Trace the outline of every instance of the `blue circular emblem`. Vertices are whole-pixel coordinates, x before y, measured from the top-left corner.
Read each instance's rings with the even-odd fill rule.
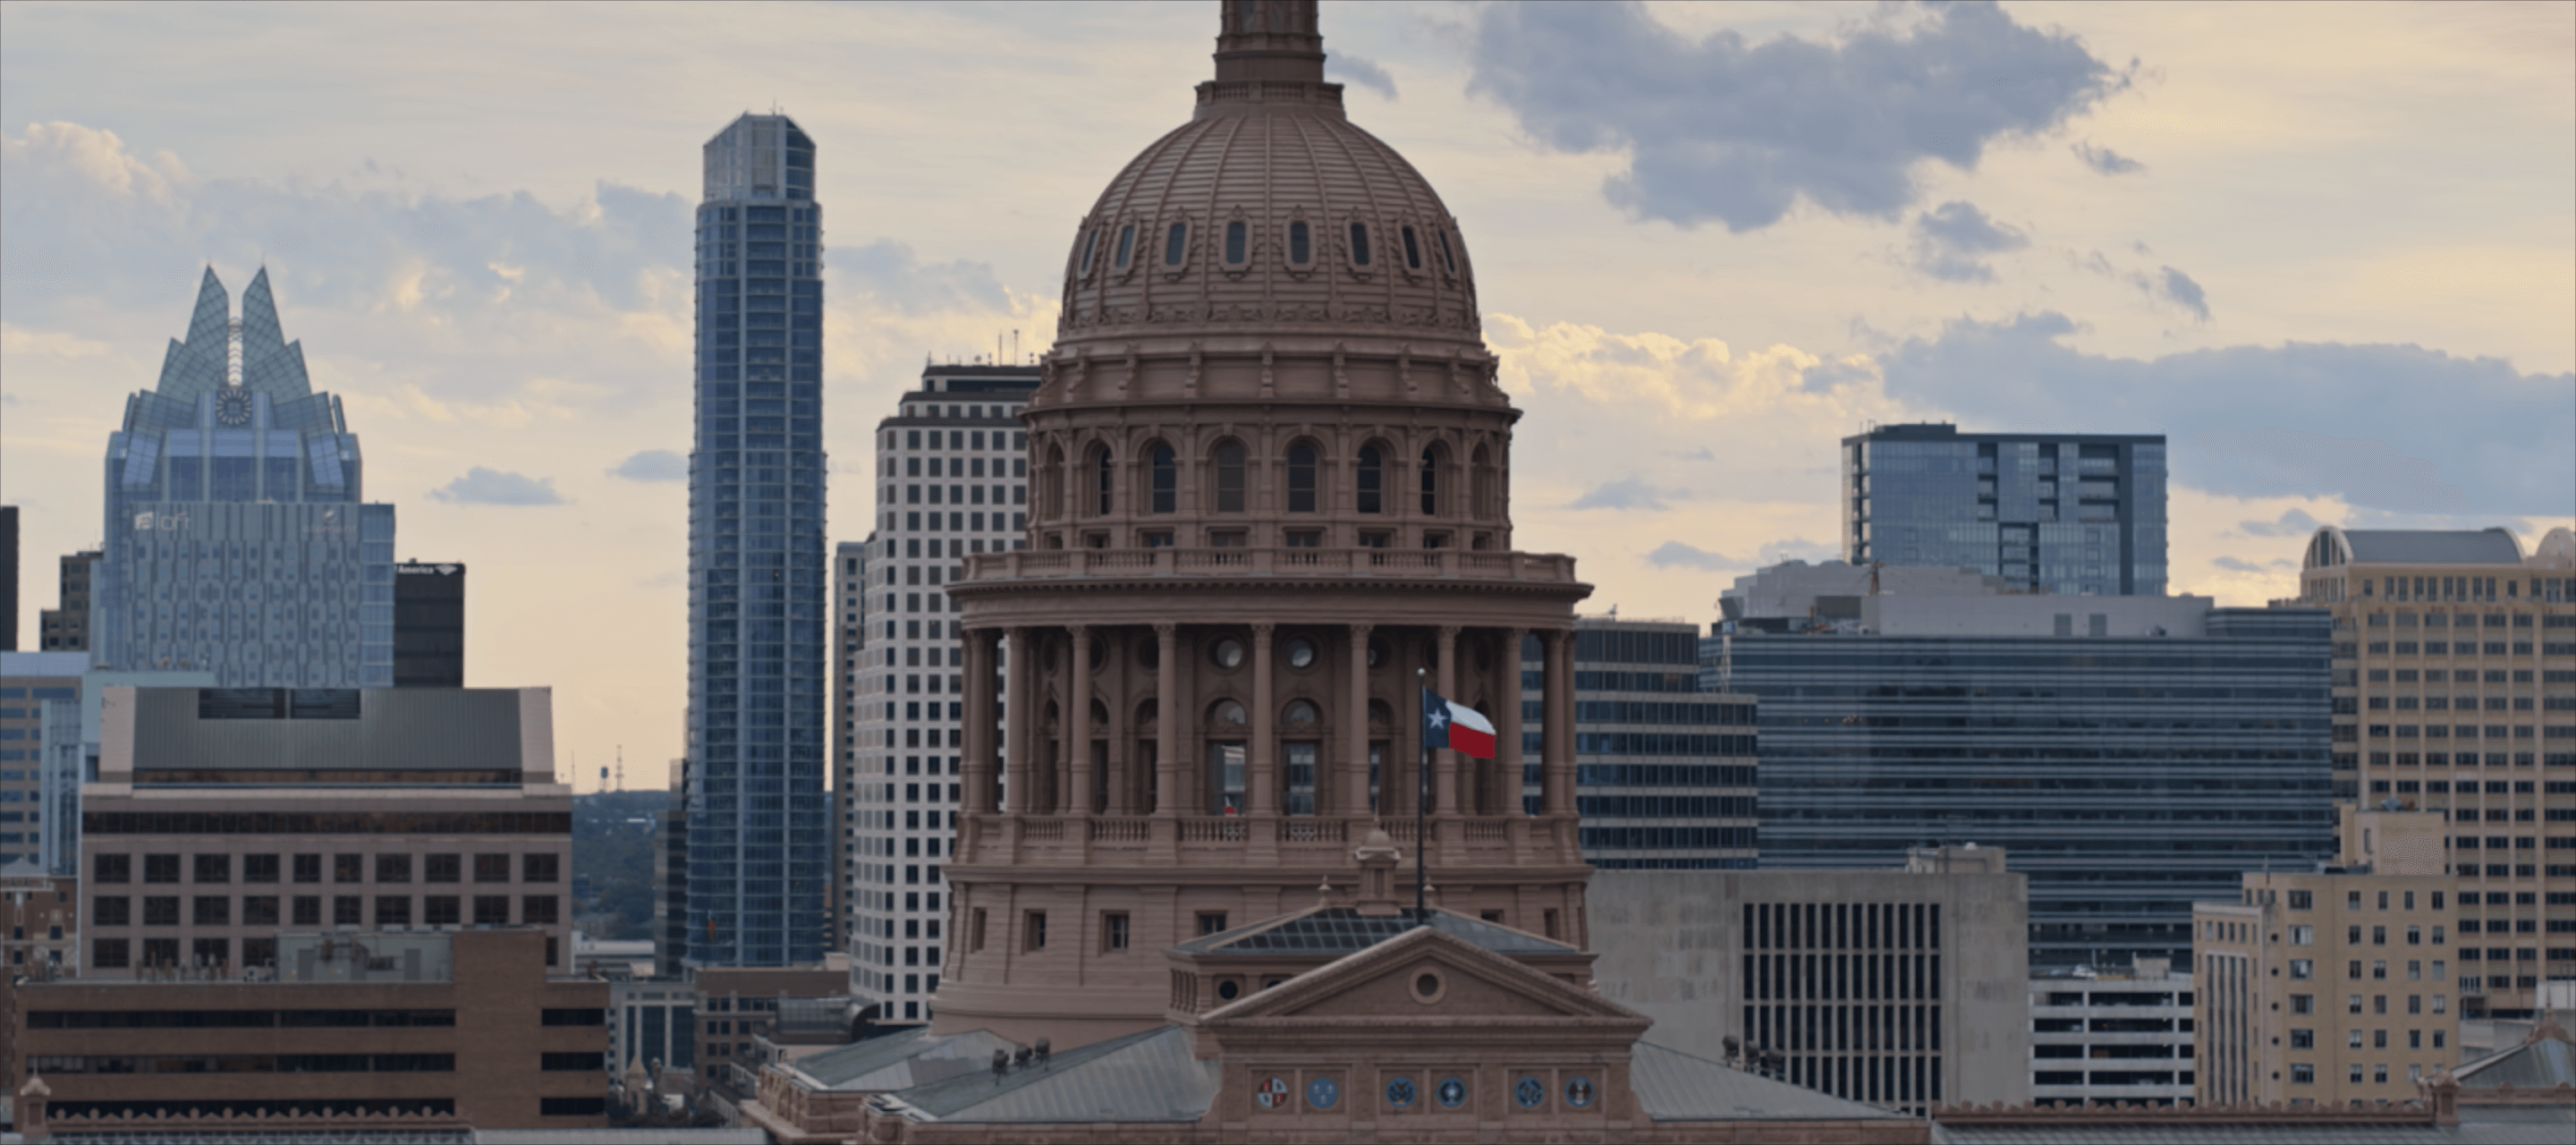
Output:
[[[1449,1108],[1457,1108],[1465,1103],[1467,1095],[1467,1087],[1461,1079],[1453,1076],[1442,1079],[1436,1088],[1435,1097],[1442,1106]]]
[[[1565,1100],[1571,1106],[1578,1109],[1587,1108],[1593,1103],[1596,1093],[1594,1086],[1590,1079],[1578,1076],[1568,1081],[1565,1088]]]
[[[1416,1083],[1408,1077],[1398,1077],[1388,1082],[1385,1089],[1385,1095],[1388,1103],[1392,1108],[1403,1109],[1410,1108],[1418,1098]]]
[[[1524,1077],[1517,1082],[1514,1089],[1514,1097],[1518,1104],[1525,1108],[1536,1109],[1544,1102],[1546,1094],[1543,1083],[1535,1077]]]
[[[1318,1078],[1311,1080],[1307,1088],[1307,1096],[1310,1104],[1317,1109],[1330,1109],[1337,1103],[1339,1095],[1337,1084],[1332,1078]]]

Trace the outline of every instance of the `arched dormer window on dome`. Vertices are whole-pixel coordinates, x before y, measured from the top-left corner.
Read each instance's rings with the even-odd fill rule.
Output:
[[[1351,265],[1358,270],[1365,271],[1371,268],[1373,260],[1368,224],[1354,220],[1347,225],[1348,249]]]
[[[1446,226],[1434,230],[1434,239],[1447,274],[1454,278],[1459,272]]]
[[[1415,227],[1408,224],[1400,227],[1400,237],[1407,269],[1418,274],[1423,270],[1423,254]]]
[[[1103,228],[1094,227],[1088,233],[1084,241],[1076,272],[1077,278],[1087,278],[1091,275],[1096,249],[1103,235]]]
[[[1298,268],[1307,268],[1313,265],[1311,228],[1304,219],[1290,221],[1287,231],[1287,261],[1290,266]]]
[[[1173,447],[1157,441],[1150,447],[1150,512],[1157,514],[1169,514],[1177,511],[1177,457]]]
[[[1319,459],[1318,452],[1313,443],[1301,440],[1291,445],[1288,455],[1287,494],[1287,511],[1294,513],[1312,513],[1318,511],[1318,493]]]
[[[1243,512],[1246,508],[1246,452],[1240,442],[1229,439],[1219,443],[1214,451],[1215,475],[1215,509],[1219,512]]]
[[[1164,241],[1161,267],[1168,274],[1176,274],[1185,270],[1190,236],[1190,228],[1187,219],[1168,224]]]
[[[1224,233],[1223,262],[1229,270],[1239,270],[1248,266],[1250,254],[1249,247],[1248,224],[1240,219],[1227,221]]]
[[[1136,225],[1131,222],[1120,227],[1114,250],[1113,265],[1114,270],[1121,272],[1127,271],[1132,265]]]
[[[1360,514],[1382,514],[1385,483],[1384,454],[1377,444],[1363,446],[1358,454],[1355,507]]]

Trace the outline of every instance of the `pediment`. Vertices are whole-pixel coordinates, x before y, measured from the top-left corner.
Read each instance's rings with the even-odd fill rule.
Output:
[[[1202,1020],[1211,1026],[1266,1019],[1367,1017],[1397,1024],[1409,1019],[1629,1019],[1647,1021],[1641,1015],[1535,967],[1492,952],[1431,928],[1418,928],[1206,1014]]]

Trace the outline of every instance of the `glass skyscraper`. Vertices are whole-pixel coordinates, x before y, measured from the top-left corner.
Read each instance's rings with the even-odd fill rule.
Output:
[[[2160,435],[1962,434],[1949,424],[1886,425],[1843,440],[1843,552],[1855,565],[1971,567],[2025,590],[2043,590],[2062,595],[2164,595],[2167,583],[2165,439]]]
[[[112,434],[104,467],[104,548],[93,589],[92,659],[100,666],[127,671],[208,670],[222,687],[380,687],[392,684],[394,507],[361,502],[362,455],[337,398],[311,389],[299,344],[285,341],[265,268],[247,286],[235,321],[227,292],[210,268],[205,272],[187,337],[170,343],[157,387],[129,397],[121,430]]]
[[[1576,624],[1574,649],[1576,790],[1580,845],[1585,859],[1598,869],[1720,870],[1756,868],[1757,744],[1755,704],[1751,696],[1705,691],[1701,684],[1699,631],[1687,622],[1584,619]],[[1545,728],[1544,703],[1536,698],[1543,670],[1542,643],[1528,636],[1522,649],[1524,760],[1540,759]],[[1541,814],[1539,762],[1524,763],[1524,803],[1530,814]]]
[[[825,795],[828,572],[824,516],[827,466],[822,444],[820,211],[813,199],[816,148],[791,119],[745,113],[704,147],[704,199],[697,215],[696,419],[690,478],[689,623],[687,959],[697,966],[782,966],[819,962],[828,946],[828,881],[835,867],[830,806]]]
[[[1711,687],[1729,659],[1733,691],[1759,696],[1760,864],[1765,869],[1894,867],[1913,845],[2003,846],[2011,869],[2029,874],[2030,964],[2128,966],[2133,955],[2188,959],[2192,902],[2235,897],[2243,871],[2307,869],[2335,853],[2330,752],[2329,616],[2321,609],[2212,609],[2206,597],[2129,600],[2052,597],[1865,596],[1857,629],[1813,634],[1742,633],[1711,639],[1703,652]]]

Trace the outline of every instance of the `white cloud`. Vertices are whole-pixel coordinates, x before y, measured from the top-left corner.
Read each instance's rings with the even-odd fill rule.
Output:
[[[533,478],[519,474],[477,466],[453,481],[428,493],[431,498],[449,503],[523,507],[558,505],[564,503],[551,478]]]

